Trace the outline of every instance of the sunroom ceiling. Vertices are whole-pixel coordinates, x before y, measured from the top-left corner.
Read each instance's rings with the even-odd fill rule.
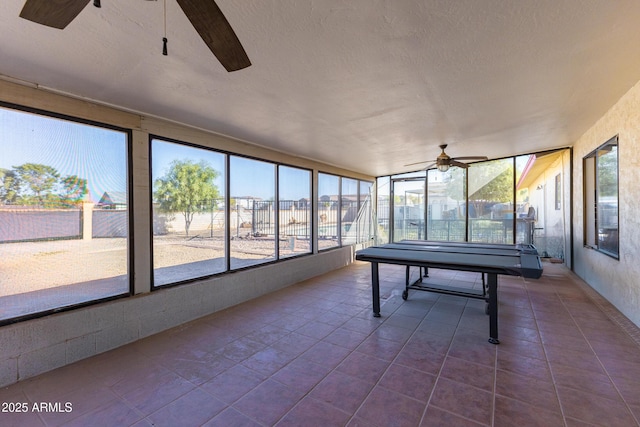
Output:
[[[640,2],[633,0],[538,0],[518,1],[488,0],[425,1],[303,0],[217,0],[254,65],[229,74],[208,50],[174,0],[165,0],[169,56],[161,55],[165,1],[103,0],[100,10],[89,4],[65,30],[55,30],[18,18],[25,0],[0,1],[0,75],[152,116],[161,117],[275,149],[374,176],[413,170],[404,164],[436,158],[439,144],[447,143],[450,156],[486,155],[494,158],[571,145],[640,79]]]

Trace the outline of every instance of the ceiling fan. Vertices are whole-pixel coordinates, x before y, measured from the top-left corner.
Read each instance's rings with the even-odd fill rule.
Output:
[[[214,0],[177,0],[180,7],[205,43],[225,68],[229,72],[242,69],[251,65],[249,58],[232,28]],[[53,28],[63,29],[83,10],[90,0],[26,0],[19,17]],[[101,7],[100,0],[93,0],[94,6]],[[165,44],[163,53],[166,53],[166,38],[162,40]]]
[[[487,156],[471,156],[459,157],[453,158],[446,154],[444,150],[447,146],[447,144],[443,144],[438,146],[442,151],[440,155],[436,159],[432,161],[424,161],[408,164],[404,166],[408,166],[420,164],[429,162],[433,162],[425,167],[424,170],[428,169],[435,165],[439,171],[446,172],[451,166],[455,166],[463,168],[467,168],[470,166],[466,163],[461,162],[458,160],[488,160]]]

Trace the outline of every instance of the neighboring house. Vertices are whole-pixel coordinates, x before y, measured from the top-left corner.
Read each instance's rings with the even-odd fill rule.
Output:
[[[127,193],[125,192],[112,191],[108,191],[103,194],[98,203],[99,206],[105,209],[113,209],[115,210],[126,209],[128,204]]]

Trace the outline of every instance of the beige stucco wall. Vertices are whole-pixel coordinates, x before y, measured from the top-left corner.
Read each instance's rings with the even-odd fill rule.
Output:
[[[577,274],[614,305],[627,317],[640,327],[640,222],[639,218],[640,198],[640,81],[628,92],[574,144],[573,210],[574,218],[574,267]],[[615,135],[619,135],[619,213],[620,259],[617,260],[594,250],[583,247],[583,181],[582,158]]]

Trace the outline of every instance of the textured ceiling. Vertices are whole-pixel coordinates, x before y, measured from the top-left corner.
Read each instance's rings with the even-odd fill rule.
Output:
[[[164,1],[102,0],[101,10],[89,4],[65,30],[52,29],[18,18],[24,0],[0,1],[0,74],[96,101],[210,130],[249,142],[375,176],[412,170],[402,165],[438,156],[438,144],[447,143],[450,156],[486,155],[493,158],[570,145],[640,79],[640,3],[636,0],[437,0],[422,1],[380,0],[217,0],[253,62],[252,67],[228,74],[200,39],[174,0],[166,0],[169,56],[162,56]]]

